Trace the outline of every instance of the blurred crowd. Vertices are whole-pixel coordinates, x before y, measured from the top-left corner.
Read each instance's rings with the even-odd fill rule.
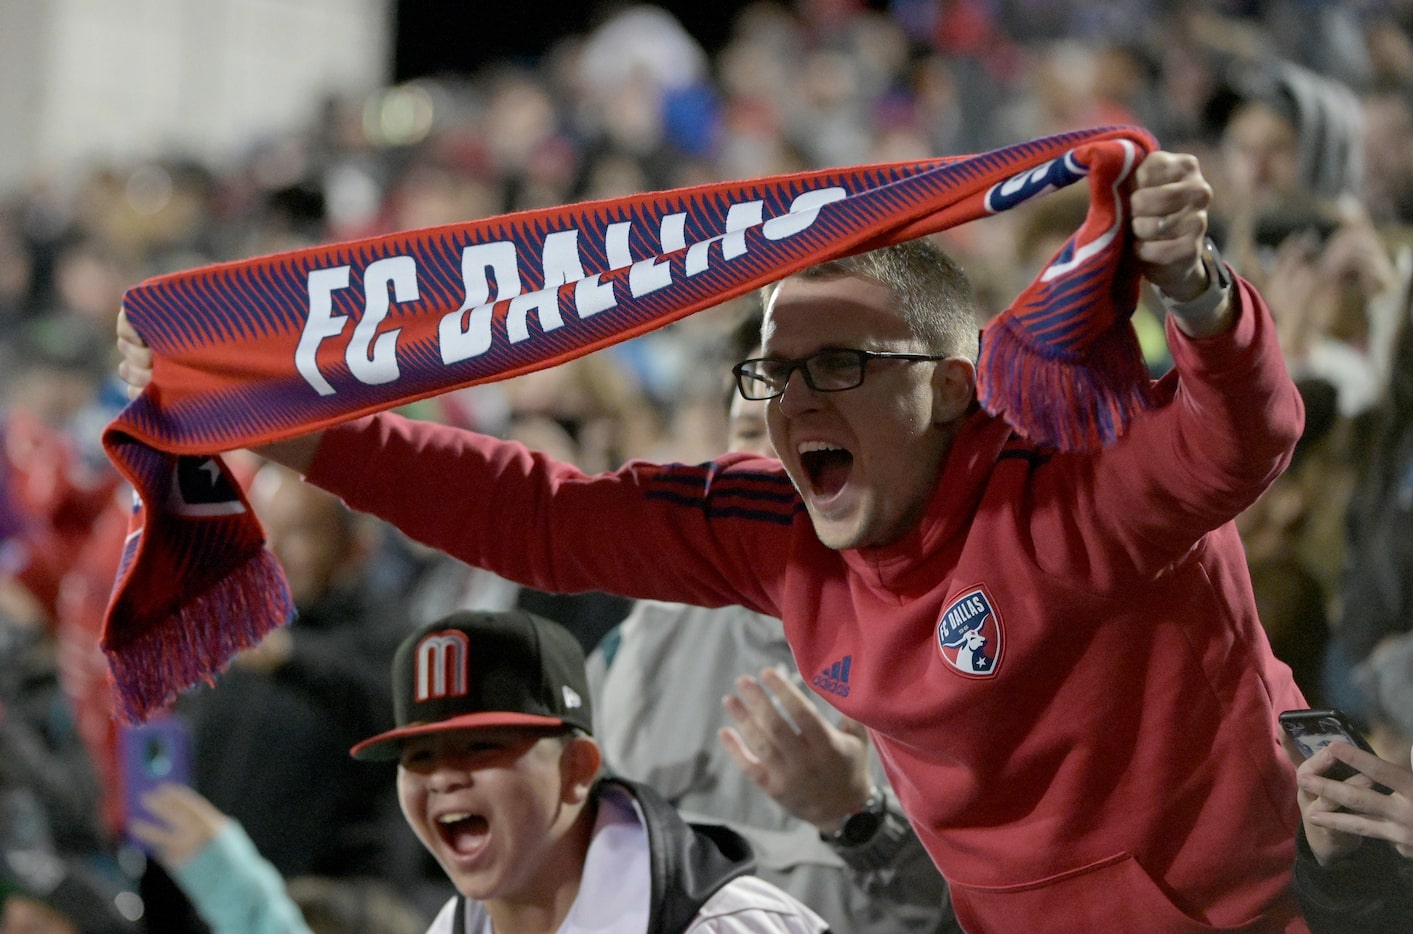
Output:
[[[172,888],[125,838],[120,728],[112,721],[98,640],[131,495],[103,456],[99,432],[126,399],[113,379],[113,325],[124,289],[150,276],[227,259],[635,192],[829,167],[972,153],[1069,129],[1124,122],[1149,128],[1165,149],[1196,153],[1215,191],[1211,226],[1226,257],[1265,294],[1307,405],[1307,428],[1291,470],[1241,519],[1262,619],[1313,706],[1339,706],[1355,716],[1389,760],[1407,763],[1413,723],[1413,231],[1413,2],[1304,0],[1104,3],[1093,0],[895,0],[881,11],[850,0],[783,0],[744,7],[722,49],[705,50],[667,12],[649,5],[618,6],[587,33],[565,37],[534,61],[510,61],[326,101],[301,132],[259,140],[218,167],[173,153],[40,175],[0,198],[0,880],[12,901],[80,931],[201,929]],[[382,728],[387,654],[409,627],[459,606],[521,606],[565,624],[590,649],[625,616],[627,604],[605,595],[537,595],[434,556],[253,462],[244,475],[302,613],[289,630],[178,705],[193,728],[194,786],[240,823],[286,879],[389,879],[414,916],[443,901],[434,872],[408,872],[418,850],[397,816],[388,774],[345,764],[348,741]],[[517,439],[596,471],[639,456],[695,462],[725,449],[726,353],[745,298],[563,366],[419,403],[414,413]],[[1084,192],[1076,191],[936,235],[971,275],[984,315],[1001,312],[1084,216]],[[1158,303],[1146,301],[1135,318],[1155,375],[1166,369]],[[302,804],[286,813],[272,806],[294,794]]]

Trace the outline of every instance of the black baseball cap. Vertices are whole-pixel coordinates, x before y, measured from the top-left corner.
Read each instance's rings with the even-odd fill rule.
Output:
[[[392,674],[396,727],[360,742],[350,750],[355,759],[386,760],[399,758],[403,739],[434,733],[485,727],[571,727],[592,733],[592,717],[584,654],[577,640],[562,626],[521,610],[501,612],[459,611],[420,628],[401,643],[393,659]]]

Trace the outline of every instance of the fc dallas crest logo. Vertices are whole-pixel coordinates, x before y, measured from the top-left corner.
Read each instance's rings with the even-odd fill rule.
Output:
[[[954,598],[943,610],[938,623],[937,634],[938,645],[943,658],[957,670],[967,675],[987,677],[994,675],[1001,657],[1003,636],[1000,618],[984,587],[978,586]]]

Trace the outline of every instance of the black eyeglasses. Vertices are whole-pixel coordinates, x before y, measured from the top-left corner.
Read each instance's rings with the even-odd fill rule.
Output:
[[[747,400],[766,400],[783,395],[792,374],[800,369],[809,388],[818,392],[835,392],[856,388],[863,383],[867,363],[871,360],[884,359],[911,361],[935,361],[947,359],[943,356],[906,353],[876,352],[854,349],[826,349],[802,358],[790,359],[755,358],[743,361],[732,368],[740,394]]]

